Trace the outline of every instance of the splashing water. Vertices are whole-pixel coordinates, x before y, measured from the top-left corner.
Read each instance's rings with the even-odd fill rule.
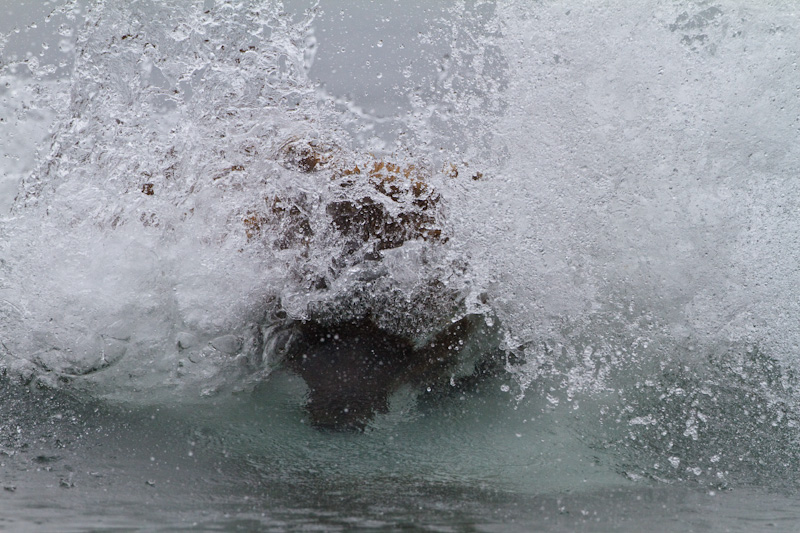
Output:
[[[86,13],[86,31],[78,33],[68,96],[48,94],[41,99],[68,103],[56,122],[49,152],[20,186],[7,248],[14,274],[26,279],[8,283],[38,297],[9,296],[17,312],[6,336],[12,367],[32,363],[48,375],[81,376],[114,366],[112,374],[143,374],[134,386],[174,384],[170,375],[178,372],[185,383],[192,367],[198,381],[206,382],[232,359],[247,367],[257,355],[259,326],[276,301],[294,318],[303,318],[309,304],[350,291],[366,275],[390,280],[391,290],[411,293],[434,274],[443,279],[457,258],[445,246],[425,248],[412,241],[398,251],[396,241],[419,236],[391,236],[389,227],[377,230],[378,249],[387,248],[381,266],[387,273],[370,274],[359,266],[358,253],[324,228],[352,216],[348,210],[379,210],[389,217],[405,203],[421,203],[423,210],[439,201],[419,182],[409,191],[386,183],[414,179],[418,172],[435,181],[429,162],[384,163],[378,155],[350,156],[347,139],[327,101],[319,100],[306,74],[314,42],[311,13],[297,23],[271,2],[234,10],[225,6],[178,15],[173,7],[144,2],[123,6],[100,2]],[[384,194],[355,185],[343,192],[350,176],[362,173],[360,167]],[[399,212],[417,225],[435,221],[430,215]],[[419,228],[421,237],[438,236],[441,229]],[[372,192],[377,197],[366,205],[358,196]],[[448,290],[461,292],[454,277]],[[417,330],[425,325],[417,323],[405,327]],[[151,23],[152,16],[169,24]],[[109,385],[117,394],[122,384]]]
[[[484,350],[503,350],[506,370],[463,394],[395,395],[390,411],[357,446],[366,465],[382,468],[371,446],[397,428],[415,431],[384,445],[395,452],[421,445],[422,464],[402,463],[415,474],[480,440],[527,465],[519,470],[490,450],[458,465],[456,478],[471,480],[478,463],[490,464],[521,494],[573,489],[576,483],[687,483],[715,489],[754,485],[795,489],[798,477],[798,228],[796,175],[800,166],[799,17],[792,5],[742,6],[732,2],[487,3],[455,2],[430,7],[301,5],[275,2],[66,2],[21,32],[2,27],[3,163],[0,197],[0,364],[11,378],[138,406],[228,402],[244,413],[235,392],[274,407],[303,388],[279,371],[282,322],[320,313],[339,317],[379,310],[383,327],[419,342],[465,314],[484,314],[496,338],[473,341]],[[374,220],[357,212],[416,221],[415,229],[398,237],[387,224],[353,239],[342,220]],[[232,416],[243,456],[265,445],[243,414]],[[260,429],[299,440],[285,414]],[[340,450],[337,444],[311,461],[323,471]],[[272,436],[273,448],[304,464],[299,452]],[[425,416],[446,420],[451,436],[441,436]],[[43,41],[42,50],[25,53],[24,41]]]

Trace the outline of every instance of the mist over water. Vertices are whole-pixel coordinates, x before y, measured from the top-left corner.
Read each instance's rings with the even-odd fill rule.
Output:
[[[304,519],[341,526],[342,515],[318,492],[341,494],[363,525],[380,516],[389,527],[419,519],[430,525],[451,524],[459,511],[475,524],[531,523],[555,530],[582,521],[620,524],[638,513],[625,506],[631,494],[669,501],[675,529],[687,525],[687,507],[718,504],[722,522],[737,527],[736,498],[708,504],[708,491],[795,490],[798,478],[798,304],[800,127],[799,14],[791,3],[692,2],[450,2],[348,6],[291,2],[81,2],[36,6],[13,27],[0,27],[0,136],[3,154],[0,193],[0,360],[6,378],[3,406],[11,406],[0,440],[21,472],[37,469],[36,445],[78,451],[78,440],[119,451],[128,436],[144,434],[149,447],[129,448],[128,472],[157,445],[178,450],[151,461],[162,466],[116,487],[136,495],[173,481],[178,488],[161,511],[174,520],[199,520],[184,477],[167,475],[176,467],[220,472],[205,490],[221,514],[248,498],[253,524],[300,509]],[[463,303],[456,313],[481,313],[500,330],[491,342],[505,354],[505,371],[470,388],[432,394],[403,388],[363,435],[322,436],[304,424],[302,381],[280,369],[280,320],[306,318],[311,308],[344,314],[380,308],[384,326],[422,340],[455,317],[446,299],[418,305],[431,286]],[[441,198],[440,241],[411,239],[372,262],[331,231],[328,204],[376,192],[341,188],[336,172],[384,159],[421,170]],[[121,467],[101,452],[70,459],[92,502],[100,489],[85,472]],[[304,219],[300,240],[289,216],[263,234],[260,221],[293,209]],[[296,160],[305,145],[324,155],[315,172],[304,172]],[[570,505],[589,514],[558,519],[565,493],[582,493]],[[786,506],[766,521],[796,519]],[[407,511],[428,500],[437,503],[417,514]],[[761,521],[757,504],[747,512]]]

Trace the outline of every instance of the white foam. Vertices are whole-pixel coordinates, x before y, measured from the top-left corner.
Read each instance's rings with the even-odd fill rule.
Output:
[[[309,303],[325,298],[308,281],[327,272],[336,246],[319,240],[310,252],[249,245],[240,220],[267,196],[306,192],[317,210],[330,190],[320,177],[286,169],[276,157],[287,139],[316,139],[353,152],[404,147],[403,157],[422,159],[437,169],[454,162],[460,179],[434,178],[447,208],[449,243],[430,256],[416,242],[387,254],[384,264],[398,286],[412,290],[429,274],[438,274],[477,307],[483,293],[507,329],[506,345],[526,349],[527,364],[515,368],[521,386],[531,383],[559,348],[572,366],[563,373],[574,386],[602,390],[615,357],[659,358],[679,347],[719,343],[757,343],[788,364],[794,358],[800,337],[797,321],[797,190],[792,181],[800,165],[796,61],[798,20],[777,7],[613,2],[598,6],[514,2],[497,7],[457,5],[443,9],[409,61],[400,45],[369,48],[376,66],[401,61],[401,75],[369,78],[383,105],[340,93],[341,83],[328,83],[319,91],[307,75],[336,70],[312,62],[326,60],[325,15],[290,17],[268,2],[245,13],[224,9],[174,8],[154,2],[100,4],[85,14],[90,24],[74,34],[76,63],[68,84],[46,87],[47,102],[60,102],[53,146],[24,181],[21,199],[1,229],[0,301],[3,342],[15,360],[78,375],[125,353],[107,372],[108,387],[207,379],[236,358],[234,346],[249,346],[276,293],[292,316],[301,317]],[[356,268],[332,280],[332,293],[344,292],[373,274]],[[10,169],[0,187],[7,192],[25,165]],[[455,276],[455,262],[468,263],[469,269]],[[384,94],[389,77],[399,88]]]

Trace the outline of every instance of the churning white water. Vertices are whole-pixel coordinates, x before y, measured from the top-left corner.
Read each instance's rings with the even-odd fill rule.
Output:
[[[800,475],[798,398],[800,173],[800,11],[790,2],[747,5],[735,1],[358,3],[247,1],[40,2],[10,7],[0,31],[0,361],[4,373],[0,441],[4,525],[177,528],[427,527],[564,530],[651,527],[654,514],[665,530],[747,528],[747,524],[797,525],[791,503]],[[307,427],[301,379],[281,369],[281,321],[306,318],[312,308],[343,315],[376,308],[384,327],[420,340],[462,313],[484,314],[496,337],[469,341],[502,360],[502,371],[450,392],[401,389],[363,434],[328,435]],[[420,173],[439,199],[435,229],[447,238],[412,238],[369,259],[375,239],[355,246],[331,229],[331,203],[368,200],[401,217],[402,206],[360,186],[341,187],[342,174],[386,161]],[[141,508],[157,499],[153,518],[141,518]],[[697,509],[712,509],[717,521],[696,517]],[[457,301],[427,298],[431,287]]]

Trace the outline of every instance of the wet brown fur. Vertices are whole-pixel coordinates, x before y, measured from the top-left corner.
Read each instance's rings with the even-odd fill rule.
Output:
[[[432,385],[457,364],[464,341],[474,330],[475,317],[466,317],[450,325],[422,347],[415,347],[409,339],[381,329],[370,316],[338,322],[312,320],[294,325],[295,340],[284,360],[285,366],[302,377],[309,388],[307,410],[314,427],[338,430],[363,429],[376,413],[387,412],[390,395],[405,384],[420,386],[427,383]],[[331,229],[343,239],[345,256],[363,250],[365,259],[379,260],[381,251],[398,247],[410,240],[420,239],[432,243],[441,243],[448,240],[442,231],[441,197],[429,184],[430,171],[412,164],[402,165],[370,156],[360,163],[346,163],[332,151],[312,142],[292,140],[282,147],[280,157],[285,167],[304,173],[328,171],[332,182],[343,190],[359,190],[358,194],[343,195],[325,206]],[[265,199],[266,210],[247,212],[243,220],[248,239],[272,239],[275,247],[286,248],[309,242],[314,234],[303,196],[291,199],[273,197]],[[458,170],[452,164],[446,173],[452,178],[458,177]],[[472,179],[480,179],[479,172]]]

